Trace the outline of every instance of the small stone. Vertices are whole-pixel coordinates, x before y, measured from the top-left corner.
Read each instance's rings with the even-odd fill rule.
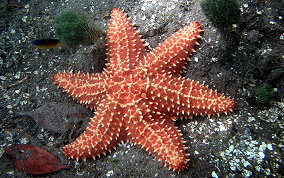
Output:
[[[20,141],[21,144],[27,144],[29,142],[28,138],[21,138]]]
[[[113,171],[113,170],[109,171],[108,171],[106,175],[108,177],[112,176],[114,172]]]
[[[259,152],[259,155],[260,159],[264,159],[265,155],[263,152]]]
[[[213,57],[211,58],[212,62],[217,62],[219,59],[215,57]]]
[[[264,171],[266,175],[270,175],[271,174],[271,170],[267,168],[264,170]]]
[[[10,31],[11,34],[15,34],[16,32],[16,30],[12,29]]]
[[[255,120],[255,118],[253,117],[248,117],[248,122],[256,121]]]
[[[22,19],[22,21],[26,23],[27,21],[27,16],[23,16]]]
[[[269,150],[273,150],[272,144],[267,144],[268,151]]]
[[[211,176],[214,178],[218,178],[218,176],[215,171],[212,171]]]
[[[229,148],[229,150],[231,153],[234,149],[234,146],[232,144]]]
[[[194,61],[197,62],[199,61],[198,57],[194,57]]]
[[[246,160],[243,164],[245,168],[246,167],[250,165],[252,165],[247,161]]]

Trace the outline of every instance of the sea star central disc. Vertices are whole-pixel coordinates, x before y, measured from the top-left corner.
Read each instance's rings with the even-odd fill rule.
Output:
[[[108,51],[107,66],[103,72],[95,74],[69,73],[57,73],[53,78],[56,84],[61,87],[79,102],[96,111],[95,115],[91,120],[85,132],[73,142],[64,148],[64,152],[68,157],[85,160],[89,157],[96,157],[106,153],[123,141],[129,141],[141,146],[160,160],[167,166],[176,171],[181,171],[187,167],[188,160],[182,134],[178,131],[173,122],[178,118],[185,117],[191,117],[194,115],[208,115],[226,113],[233,110],[236,106],[234,100],[208,88],[208,87],[180,76],[180,73],[187,61],[188,57],[196,44],[201,32],[200,24],[197,22],[183,28],[174,34],[156,48],[150,52],[147,52],[140,36],[122,10],[114,8],[112,12],[109,28],[107,35],[107,42]]]

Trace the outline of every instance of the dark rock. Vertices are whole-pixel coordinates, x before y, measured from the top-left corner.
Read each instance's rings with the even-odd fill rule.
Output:
[[[52,102],[40,107],[32,112],[31,111],[31,115],[33,118],[37,123],[39,125],[50,132],[63,134],[64,133],[70,128],[71,124],[75,124],[81,121],[83,121],[91,117],[91,111],[86,108],[83,106],[78,104],[65,102],[60,103],[56,103]]]

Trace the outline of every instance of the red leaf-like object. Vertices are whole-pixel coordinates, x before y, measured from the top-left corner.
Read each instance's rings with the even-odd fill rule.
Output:
[[[13,163],[16,168],[23,172],[25,172],[31,174],[44,174],[53,172],[57,171],[61,169],[67,168],[67,166],[61,164],[59,159],[54,155],[48,151],[33,145],[22,144],[24,145],[13,145],[9,147],[5,148],[5,152],[11,156],[15,159],[14,163]]]

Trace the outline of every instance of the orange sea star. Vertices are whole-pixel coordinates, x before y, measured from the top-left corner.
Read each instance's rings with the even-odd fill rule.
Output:
[[[123,141],[129,141],[141,146],[154,155],[166,165],[176,171],[181,171],[187,167],[188,162],[184,140],[175,126],[173,121],[180,117],[191,117],[194,115],[209,115],[232,111],[236,106],[234,100],[208,88],[208,87],[180,76],[180,72],[184,67],[190,53],[194,51],[193,47],[196,45],[201,31],[200,24],[197,22],[183,28],[174,34],[164,42],[150,52],[147,52],[140,36],[122,10],[114,8],[112,12],[109,28],[107,34],[107,42],[108,51],[107,66],[102,73],[93,74],[71,73],[61,73],[54,75],[53,79],[58,86],[61,87],[79,102],[96,111],[95,115],[91,120],[85,132],[73,142],[64,148],[64,152],[68,157],[85,160],[89,157],[96,157],[106,153]]]

